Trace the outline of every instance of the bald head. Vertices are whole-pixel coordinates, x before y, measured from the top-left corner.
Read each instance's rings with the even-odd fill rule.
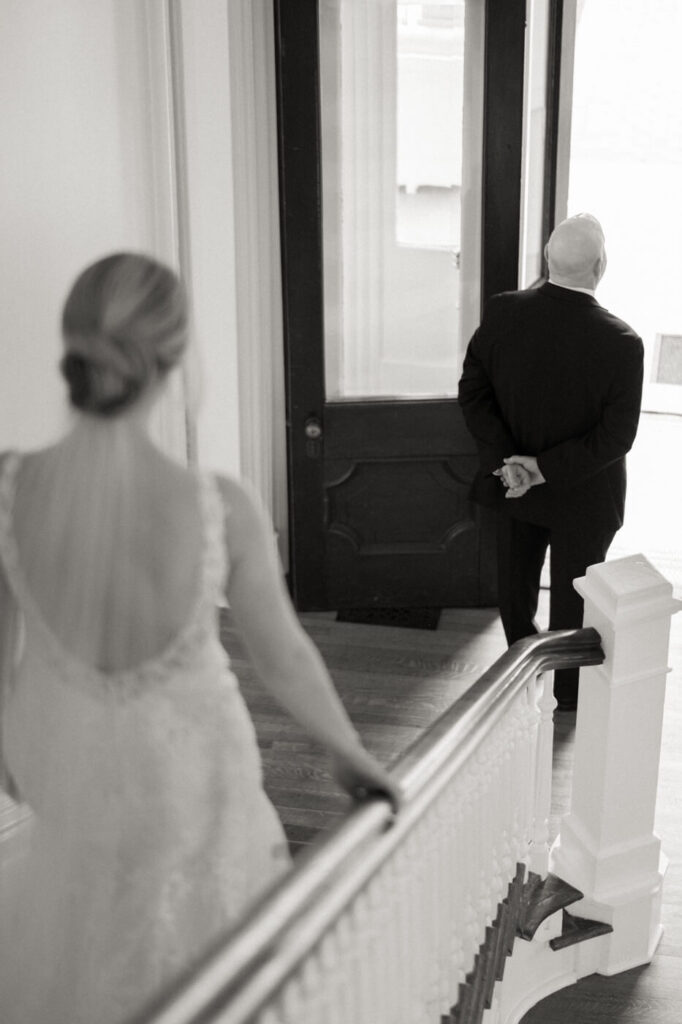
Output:
[[[581,214],[564,220],[556,227],[551,235],[545,251],[551,278],[556,284],[572,287],[595,288],[602,276],[606,267],[606,259],[603,230],[597,219],[588,214]]]

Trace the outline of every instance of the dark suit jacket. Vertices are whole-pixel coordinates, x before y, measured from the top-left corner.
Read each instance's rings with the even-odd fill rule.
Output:
[[[478,446],[481,467],[472,487],[472,497],[484,505],[503,505],[513,517],[550,526],[571,517],[576,521],[616,529],[623,523],[626,479],[624,457],[634,441],[640,412],[643,366],[643,342],[630,327],[603,308],[593,296],[547,283],[538,288],[496,295],[486,304],[482,322],[469,343],[459,387],[459,401],[468,427]],[[535,456],[547,483],[532,488],[523,498],[504,501],[504,487],[491,471],[501,466],[504,458],[514,454]]]

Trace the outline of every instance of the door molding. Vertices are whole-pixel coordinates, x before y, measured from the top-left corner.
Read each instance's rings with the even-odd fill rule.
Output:
[[[236,309],[240,411],[240,466],[242,475],[254,485],[273,518],[278,534],[282,561],[288,563],[286,538],[287,498],[281,276],[277,172],[274,31],[271,0],[233,0],[227,5],[233,174],[234,203]]]
[[[325,607],[324,554],[325,547],[323,465],[322,458],[309,458],[306,452],[306,422],[313,418],[321,421],[324,402],[324,359],[322,342],[324,335],[321,194],[318,0],[298,0],[294,5],[284,0],[274,0],[281,242],[289,494],[290,585],[295,597],[299,593],[299,577],[307,579],[307,604]],[[304,509],[299,506],[298,494],[307,495]]]
[[[518,269],[520,236],[524,66],[526,20],[526,0],[486,0],[485,15],[483,149],[481,290],[482,305],[492,294],[518,288]]]

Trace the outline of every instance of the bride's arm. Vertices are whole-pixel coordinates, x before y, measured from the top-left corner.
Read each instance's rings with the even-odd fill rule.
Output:
[[[396,806],[400,800],[398,788],[384,769],[364,748],[343,707],[319,652],[299,623],[287,592],[277,551],[273,529],[266,515],[255,498],[234,481],[220,480],[226,508],[225,535],[230,567],[227,597],[236,625],[242,637],[252,664],[262,682],[275,699],[314,738],[323,744],[332,755],[333,771],[340,784],[355,796],[360,791],[383,791]]]

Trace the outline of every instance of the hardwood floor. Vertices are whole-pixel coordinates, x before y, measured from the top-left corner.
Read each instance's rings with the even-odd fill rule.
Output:
[[[301,615],[304,627],[320,649],[345,706],[366,747],[385,764],[389,765],[484,672],[506,647],[499,619],[494,609],[444,610],[438,631],[338,623],[334,612]],[[222,634],[256,728],[263,757],[265,788],[281,816],[293,853],[329,826],[350,806],[346,797],[338,790],[326,771],[326,755],[271,700],[251,671],[229,621],[229,613],[225,613]]]
[[[337,623],[333,613],[302,614],[302,623],[322,652],[344,702],[368,749],[388,765],[506,649],[499,618],[492,609],[445,610],[437,631]],[[668,683],[656,824],[670,862],[664,888],[663,918],[665,933],[651,965],[609,978],[594,975],[542,1001],[522,1019],[524,1024],[679,1024],[682,1019],[682,760],[682,612],[673,621],[670,661],[673,667]],[[257,730],[263,758],[266,788],[281,816],[294,854],[337,820],[349,804],[327,774],[324,754],[269,700],[247,665],[226,613],[223,634]],[[575,716],[566,715],[556,718],[551,838],[557,834],[560,818],[569,808]],[[544,591],[539,620],[546,621],[546,595]]]

